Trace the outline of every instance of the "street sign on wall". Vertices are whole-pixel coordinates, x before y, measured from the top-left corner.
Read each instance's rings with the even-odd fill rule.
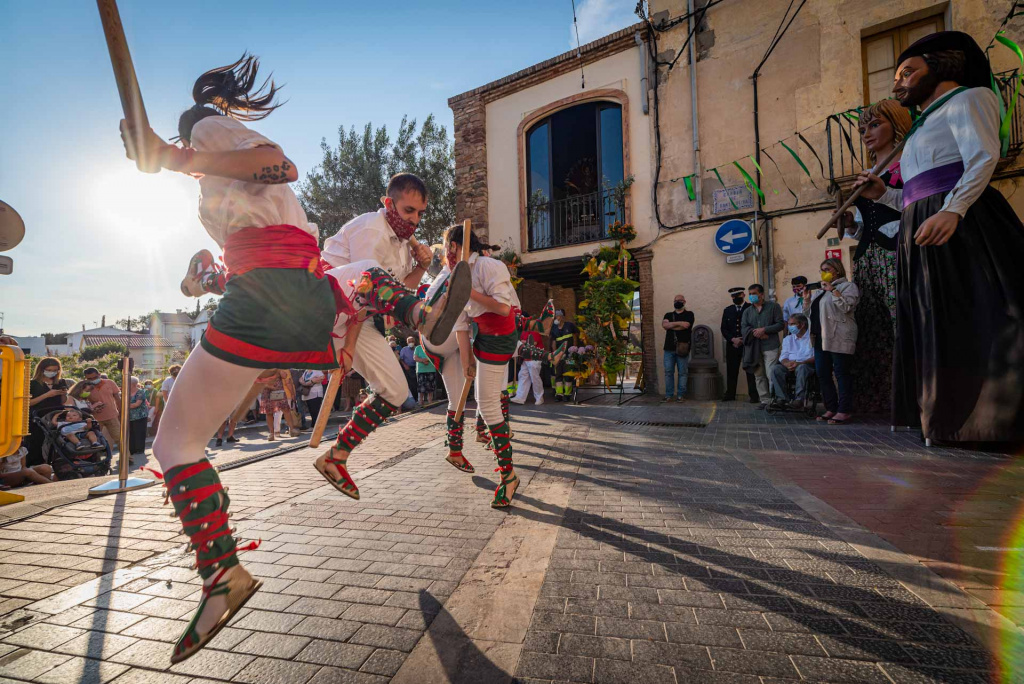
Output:
[[[749,222],[733,219],[723,223],[716,232],[714,240],[716,248],[721,252],[727,255],[743,253],[753,243],[753,232]]]
[[[734,212],[738,210],[754,208],[752,192],[745,185],[740,185],[714,190],[713,195],[713,203],[712,212],[715,214],[721,214]]]
[[[842,260],[842,249],[826,249],[825,254],[825,259],[833,259]]]

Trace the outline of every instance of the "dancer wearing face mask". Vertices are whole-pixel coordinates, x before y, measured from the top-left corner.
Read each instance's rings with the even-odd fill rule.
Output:
[[[384,335],[383,314],[396,319],[414,330],[419,330],[426,341],[440,345],[448,339],[469,298],[470,285],[468,273],[461,274],[444,288],[438,288],[422,302],[414,295],[433,255],[429,248],[411,240],[427,206],[429,193],[422,180],[413,174],[403,173],[392,177],[382,201],[384,208],[354,218],[326,241],[322,256],[333,268],[329,272],[353,298],[355,314],[339,316],[335,326],[336,343],[340,351],[351,333],[358,335],[350,365],[368,382],[371,392],[364,402],[356,407],[350,420],[339,432],[337,443],[315,461],[315,468],[343,494],[359,499],[358,489],[348,473],[346,465],[351,451],[401,406],[409,394],[409,387],[400,363]],[[361,325],[358,334],[353,329],[353,325]],[[362,326],[371,317],[372,323]]]
[[[727,364],[726,389],[723,401],[732,401],[736,399],[737,382],[744,351],[741,319],[743,311],[751,305],[745,301],[746,290],[741,287],[733,287],[728,290],[733,303],[723,309],[720,331],[726,344],[726,360]],[[756,386],[756,380],[753,373],[746,372],[747,385],[751,403],[759,403],[759,397]]]

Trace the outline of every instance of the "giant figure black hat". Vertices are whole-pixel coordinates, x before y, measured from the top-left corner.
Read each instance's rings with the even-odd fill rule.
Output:
[[[920,57],[929,53],[951,50],[963,51],[965,58],[965,79],[960,85],[972,88],[977,87],[991,87],[991,71],[988,59],[985,53],[971,36],[965,33],[957,31],[945,31],[931,34],[918,40],[900,54],[897,65],[912,57]]]

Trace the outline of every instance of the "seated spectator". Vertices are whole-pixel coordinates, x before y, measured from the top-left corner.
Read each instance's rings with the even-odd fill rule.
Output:
[[[0,484],[8,488],[17,487],[27,483],[44,484],[55,480],[52,469],[49,465],[42,464],[31,467],[26,466],[28,450],[23,447],[17,453],[0,459]]]
[[[779,362],[773,368],[773,392],[776,397],[789,402],[793,408],[802,408],[807,398],[807,386],[809,378],[815,374],[814,350],[811,343],[808,318],[802,314],[792,314],[788,321],[788,335],[783,339]],[[796,375],[795,397],[790,395],[786,386],[786,377],[791,373]]]
[[[70,408],[53,416],[52,425],[60,431],[61,436],[78,450],[91,446],[95,447],[99,445],[97,433],[101,431],[100,425],[94,420],[84,416],[79,410]]]

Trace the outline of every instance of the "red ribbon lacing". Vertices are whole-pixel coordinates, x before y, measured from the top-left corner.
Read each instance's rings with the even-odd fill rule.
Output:
[[[220,482],[176,494],[171,493],[176,485],[213,467],[208,461],[203,461],[185,468],[170,481],[165,483],[166,492],[165,501],[177,502],[186,501],[191,505],[182,512],[182,524],[186,527],[199,526],[199,530],[192,534],[187,533],[190,539],[192,548],[196,551],[196,568],[202,568],[213,565],[242,551],[254,550],[260,546],[262,539],[251,542],[213,559],[201,559],[198,554],[209,550],[209,542],[221,537],[231,535],[232,531],[228,526],[229,515],[220,509],[195,520],[184,520],[184,515],[198,507],[199,503],[225,489]],[[143,467],[142,469],[151,472],[159,479],[164,479],[163,474],[155,470]]]
[[[255,269],[305,269],[319,279],[326,277],[330,284],[335,300],[337,314],[353,315],[356,311],[335,278],[326,274],[316,238],[292,225],[274,225],[276,226],[244,228],[230,235],[224,244],[224,263],[228,271],[228,278],[241,275]]]

